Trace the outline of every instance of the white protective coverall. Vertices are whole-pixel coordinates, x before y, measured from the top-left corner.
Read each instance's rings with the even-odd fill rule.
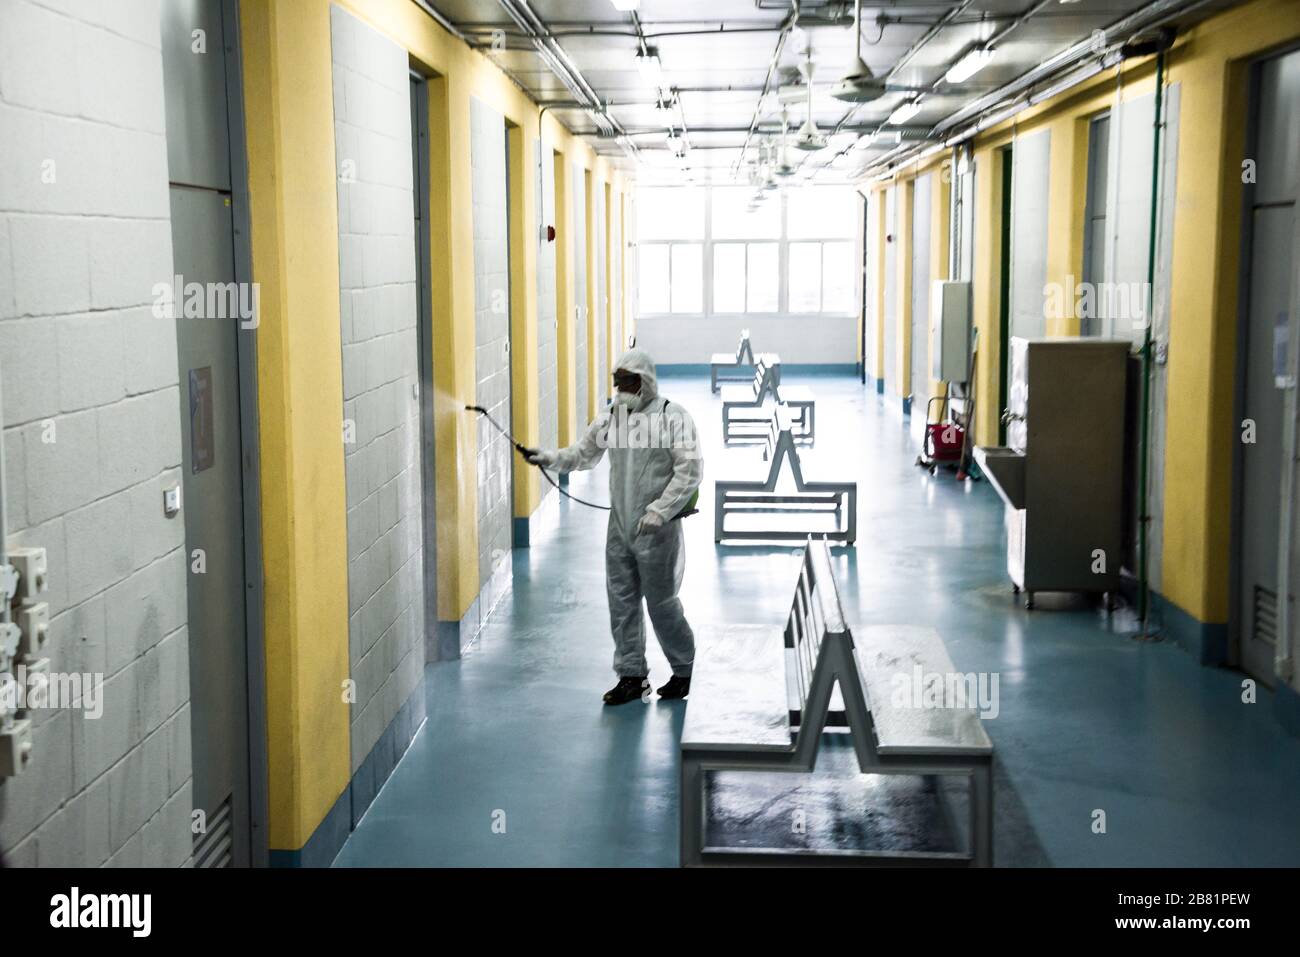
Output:
[[[633,348],[620,358],[615,368],[640,375],[641,388],[630,409],[616,404],[596,417],[579,442],[555,453],[555,467],[563,472],[593,468],[607,449],[610,457],[610,512],[606,548],[607,592],[615,650],[613,665],[618,677],[646,676],[644,620],[641,603],[644,598],[655,633],[674,675],[690,677],[694,655],[694,638],[677,594],[685,571],[682,523],[672,519],[684,509],[701,482],[703,465],[695,424],[685,408],[658,396],[654,362],[646,352]],[[664,519],[660,528],[637,535],[637,523],[648,511]]]

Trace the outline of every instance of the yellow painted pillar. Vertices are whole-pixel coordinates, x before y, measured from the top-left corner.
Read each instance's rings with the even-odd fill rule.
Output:
[[[614,285],[613,226],[616,214],[616,196],[610,183],[606,182],[604,186],[605,205],[604,232],[602,246],[605,263],[604,274],[606,278],[605,288],[602,293],[606,304],[605,313],[607,367],[612,372],[620,354],[619,345],[613,331],[615,327],[614,319],[615,311],[618,307],[611,293]]]
[[[975,210],[976,238],[974,244],[972,280],[973,300],[973,325],[979,332],[978,353],[976,365],[976,388],[975,443],[994,446],[998,441],[999,389],[1003,359],[999,337],[1001,297],[1000,286],[1002,259],[1002,164],[1007,161],[1004,153],[989,145],[975,150]]]
[[[901,397],[907,397],[911,391],[911,332],[913,211],[914,180],[909,179],[899,183],[897,187],[897,246],[895,267],[897,296],[896,339],[899,345],[896,356],[895,375]]]
[[[929,281],[932,285],[935,281],[948,279],[950,266],[951,190],[952,162],[945,162],[936,173],[928,174],[932,176],[931,194],[930,253],[929,257],[930,271]],[[931,378],[929,394],[933,396],[946,395],[946,382]],[[924,346],[927,356],[927,369],[932,369],[931,336],[927,335],[927,341]],[[931,290],[927,288],[926,296],[931,298]],[[931,313],[930,319],[932,325],[936,318]]]
[[[507,129],[508,180],[511,185],[508,207],[511,325],[510,354],[512,429],[516,438],[531,448],[538,444],[540,432],[538,343],[537,240],[539,227],[536,221],[536,129],[512,124]],[[513,488],[513,516],[526,519],[541,502],[540,471],[527,465],[520,456],[512,452]]]
[[[349,673],[348,605],[336,188],[329,3],[324,0],[242,0],[240,10],[253,277],[260,286],[260,324],[256,334],[263,564],[270,849],[300,850],[348,786],[350,776],[349,709],[342,690]]]
[[[599,292],[596,270],[598,250],[600,245],[596,227],[595,204],[595,191],[598,187],[593,170],[589,169],[583,171],[583,213],[585,221],[585,259],[586,287],[584,291],[586,311],[587,421],[580,424],[583,428],[596,417],[601,394],[598,380],[599,354],[597,343],[597,304]]]
[[[1088,119],[1067,115],[1050,124],[1049,203],[1046,266],[1046,281],[1053,290],[1045,290],[1044,301],[1048,305],[1044,331],[1049,336],[1078,336],[1080,325],[1075,308],[1075,287],[1082,277],[1084,223],[1087,195]]]
[[[429,205],[434,409],[438,601],[439,621],[460,621],[479,592],[477,498],[477,422],[464,408],[476,401],[476,347],[472,204],[465,199],[471,195],[470,133],[470,92],[463,73],[455,72],[429,82],[430,174]]]
[[[1169,342],[1165,463],[1165,514],[1161,589],[1165,596],[1203,623],[1228,621],[1231,541],[1231,468],[1235,431],[1233,419],[1241,198],[1240,165],[1244,154],[1247,87],[1245,65],[1206,55],[1185,64],[1175,57],[1172,79],[1182,84],[1178,155],[1197,159],[1179,162],[1173,244]]]

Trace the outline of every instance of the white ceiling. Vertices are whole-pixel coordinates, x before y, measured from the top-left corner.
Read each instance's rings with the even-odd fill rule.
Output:
[[[722,180],[740,166],[741,147],[748,144],[746,159],[756,158],[758,139],[779,139],[781,117],[776,94],[760,97],[791,3],[774,0],[642,0],[635,14],[616,10],[610,0],[426,0],[573,132],[589,137],[594,147],[621,166],[638,166],[643,180]],[[814,67],[813,117],[822,132],[833,135],[830,148],[814,153],[788,152],[821,182],[851,178],[853,168],[833,159],[840,152],[862,162],[895,147],[890,126],[874,139],[864,138],[880,128],[892,110],[919,90],[925,91],[920,112],[906,126],[918,138],[967,103],[1015,79],[1052,57],[1150,3],[1133,0],[972,0],[897,68],[901,58],[945,15],[964,4],[950,0],[878,0],[861,5],[862,57],[875,75],[888,77],[891,92],[873,102],[857,106],[833,99],[825,91],[851,68],[854,58],[853,3],[849,0],[800,1],[798,25],[784,44],[773,86],[787,88],[789,128],[792,137],[807,116],[798,68],[810,46]],[[506,9],[508,4],[529,9],[601,101],[607,114],[627,136],[626,142],[601,131],[590,111],[580,107]],[[665,85],[676,91],[690,149],[681,161],[666,146],[666,126],[654,109],[656,93],[641,77],[635,57],[642,44],[658,49]],[[1032,10],[1032,15],[997,42],[994,60],[966,83],[952,85],[941,80],[947,69],[973,45],[986,40]],[[1232,4],[1231,0],[1209,0],[1195,10],[1196,19]],[[762,137],[748,136],[756,117]]]

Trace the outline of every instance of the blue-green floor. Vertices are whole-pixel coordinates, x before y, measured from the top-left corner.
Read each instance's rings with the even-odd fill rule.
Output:
[[[1005,573],[1001,503],[986,483],[958,485],[950,472],[933,477],[913,466],[917,452],[897,408],[848,377],[809,377],[818,398],[818,441],[804,474],[838,479],[851,469],[861,486],[858,546],[834,552],[849,625],[908,623],[937,628],[958,670],[1000,674],[1000,715],[985,723],[997,749],[995,862],[1000,865],[1300,865],[1300,742],[1279,729],[1266,691],[1255,706],[1241,702],[1241,674],[1203,667],[1173,644],[1134,641],[1131,616],[1043,595],[1030,613],[1015,604]],[[428,666],[428,721],[336,860],[338,866],[521,865],[673,866],[677,865],[677,741],[685,706],[682,702],[603,708],[599,695],[613,683],[603,571],[604,515],[551,496],[532,547],[514,554],[513,587],[464,659]],[[686,609],[698,636],[722,621],[784,624],[798,561],[788,548],[715,547],[708,495],[701,496],[702,514],[687,520]],[[706,443],[705,479],[734,470],[731,453],[719,454],[719,402],[702,379],[668,377],[661,391],[693,412]],[[574,475],[573,493],[605,502],[607,472]],[[668,678],[669,670],[651,637],[652,680]],[[1096,810],[1105,811],[1105,834],[1093,833]]]

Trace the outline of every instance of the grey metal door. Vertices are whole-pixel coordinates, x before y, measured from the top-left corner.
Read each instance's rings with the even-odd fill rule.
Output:
[[[227,853],[233,865],[247,864],[247,673],[244,596],[243,519],[238,350],[239,317],[210,316],[177,320],[183,455],[183,510],[190,575],[188,593],[194,808],[205,812],[205,833],[196,834],[196,863],[221,863]],[[187,283],[234,284],[233,229],[229,195],[211,190],[172,185],[171,202],[174,266]]]
[[[428,87],[424,77],[412,74],[410,82],[413,164],[413,211],[415,222],[417,292],[418,298],[417,339],[419,352],[420,402],[421,495],[423,540],[426,544],[423,563],[424,575],[425,636],[427,650],[437,650],[437,597],[436,524],[435,448],[431,277],[429,267],[429,233],[425,213],[429,197],[429,172]]]
[[[175,305],[182,449],[182,509],[186,542],[193,806],[199,815],[194,837],[194,863],[201,867],[248,865],[252,859],[249,712],[249,666],[246,598],[244,474],[253,465],[242,434],[240,336],[251,336],[255,317],[251,284],[237,284],[235,223],[230,126],[230,64],[235,38],[233,7],[218,0],[174,0],[163,5],[161,31],[165,85],[172,241],[178,299]]]
[[[899,293],[897,275],[897,244],[899,213],[898,192],[899,186],[890,186],[885,195],[885,227],[883,300],[883,359],[884,363],[883,376],[887,393],[901,395],[901,385],[897,368],[898,352],[898,342],[897,319],[899,307]]]
[[[1083,273],[1082,282],[1095,285],[1106,282],[1106,238],[1108,202],[1109,114],[1104,114],[1093,119],[1089,126],[1088,171],[1084,233]],[[1102,335],[1102,318],[1093,309],[1090,315],[1080,316],[1080,334],[1086,336]],[[1093,303],[1105,302],[1104,296],[1093,296]],[[1065,292],[1066,297],[1073,297],[1075,291],[1068,288]]]
[[[911,373],[911,409],[914,425],[913,431],[922,434],[930,388],[929,369],[930,326],[929,328],[931,212],[933,173],[919,178],[915,181],[913,196],[912,257],[912,279],[911,300],[912,320],[910,365]]]
[[[575,351],[574,357],[575,369],[576,423],[579,436],[583,433],[592,416],[588,414],[587,301],[586,236],[586,212],[585,191],[586,173],[580,165],[574,164],[571,180],[572,187],[569,191],[570,216],[574,237],[572,254],[574,267],[574,316],[573,320]]]
[[[1239,661],[1244,670],[1267,685],[1273,684],[1277,613],[1278,549],[1284,394],[1278,387],[1277,376],[1283,374],[1291,287],[1295,266],[1295,209],[1300,168],[1300,51],[1262,62],[1257,68],[1253,117],[1253,148],[1248,155],[1255,159],[1256,181],[1249,194],[1246,225],[1249,230],[1243,339],[1240,372],[1243,441],[1239,442],[1240,460],[1238,587],[1236,620]]]

